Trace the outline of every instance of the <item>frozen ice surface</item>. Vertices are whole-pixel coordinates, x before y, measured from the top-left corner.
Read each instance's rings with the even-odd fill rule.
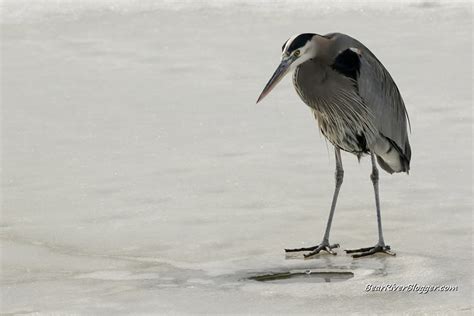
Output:
[[[396,313],[472,314],[472,3],[466,2],[411,1],[380,3],[257,1],[162,2],[140,1],[11,1],[2,1],[1,25],[2,63],[2,116],[1,313],[78,314],[184,314],[207,313],[259,314]],[[413,155],[411,175],[381,175],[382,215],[386,240],[398,254],[394,257],[379,256],[354,260],[339,250],[339,256],[322,255],[315,260],[285,259],[283,248],[313,245],[322,239],[333,187],[334,160],[331,146],[324,141],[308,108],[299,100],[288,77],[259,105],[254,102],[279,61],[281,44],[293,33],[308,32],[327,33],[335,31],[351,34],[369,46],[391,72],[403,94],[411,118]],[[376,243],[376,223],[368,158],[358,164],[355,156],[343,154],[345,177],[330,239],[347,249]],[[342,282],[326,283],[302,282],[270,283],[247,280],[249,276],[297,269],[351,271],[354,277]],[[365,292],[366,284],[458,285],[458,292],[421,294],[394,292]]]

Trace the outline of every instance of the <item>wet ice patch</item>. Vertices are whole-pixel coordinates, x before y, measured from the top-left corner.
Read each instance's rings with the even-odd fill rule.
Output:
[[[354,277],[354,273],[349,271],[331,270],[309,270],[297,270],[274,273],[270,273],[251,276],[247,279],[251,280],[263,282],[280,283],[298,283],[305,282],[316,283],[320,283],[339,282],[347,280]]]

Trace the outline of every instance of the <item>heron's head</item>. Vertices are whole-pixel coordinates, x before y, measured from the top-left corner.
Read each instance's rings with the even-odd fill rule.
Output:
[[[295,35],[288,39],[282,46],[282,55],[281,62],[258,98],[257,103],[263,99],[280,81],[287,73],[292,71],[303,63],[316,56],[317,52],[317,43],[315,40],[315,34],[309,33],[302,33],[304,34]]]

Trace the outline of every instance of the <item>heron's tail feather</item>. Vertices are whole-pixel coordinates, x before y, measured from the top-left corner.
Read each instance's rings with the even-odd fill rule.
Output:
[[[410,168],[411,150],[409,143],[407,142],[404,150],[402,150],[394,141],[382,135],[377,140],[374,146],[373,145],[373,150],[377,157],[377,160],[381,168],[391,174],[395,172],[405,172],[409,173]]]

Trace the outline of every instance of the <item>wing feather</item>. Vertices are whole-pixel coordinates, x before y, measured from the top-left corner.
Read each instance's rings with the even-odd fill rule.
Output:
[[[389,139],[397,145],[401,152],[409,161],[411,157],[411,150],[408,138],[409,117],[404,102],[397,86],[387,70],[377,58],[366,48],[360,52],[360,72],[357,80],[359,93],[364,102],[371,111],[374,117],[374,123],[382,135]]]

